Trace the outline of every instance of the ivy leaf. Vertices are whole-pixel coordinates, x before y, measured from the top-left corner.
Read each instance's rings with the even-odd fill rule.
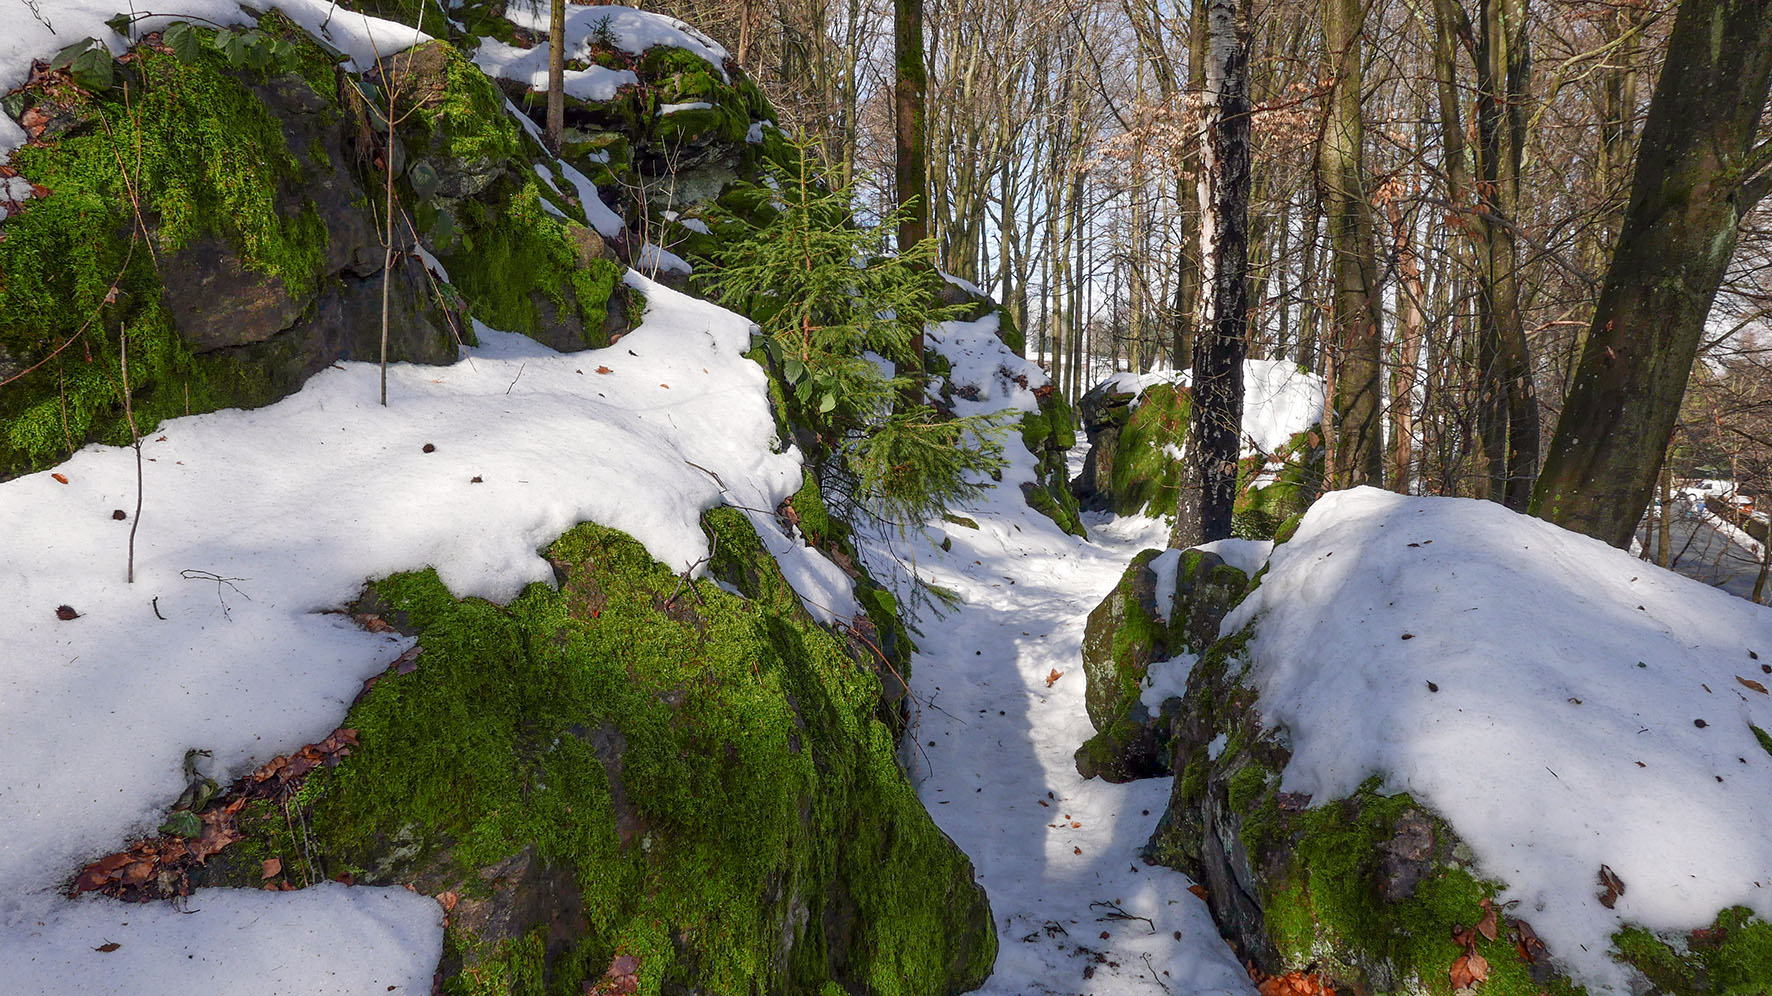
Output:
[[[167,27],[162,36],[162,42],[171,49],[175,57],[185,63],[191,63],[200,56],[202,39],[201,35],[193,25],[187,22],[177,22]]]

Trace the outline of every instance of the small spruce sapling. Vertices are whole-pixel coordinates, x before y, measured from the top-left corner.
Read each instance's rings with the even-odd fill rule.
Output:
[[[983,490],[982,478],[1001,469],[1004,419],[997,415],[953,417],[940,412],[927,400],[928,379],[913,345],[925,327],[956,317],[938,298],[932,262],[933,244],[927,240],[893,256],[883,248],[898,219],[889,216],[876,226],[861,225],[854,216],[854,183],[828,189],[814,170],[815,146],[802,142],[788,164],[765,163],[774,217],[721,247],[716,258],[697,257],[696,280],[722,303],[751,317],[765,332],[765,346],[792,391],[788,402],[797,420],[815,430],[826,452],[820,475],[838,478],[865,509],[902,529],[928,520]]]

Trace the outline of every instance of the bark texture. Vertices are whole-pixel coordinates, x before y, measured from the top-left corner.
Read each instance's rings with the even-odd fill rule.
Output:
[[[1653,490],[1674,426],[1709,310],[1735,247],[1739,221],[1768,187],[1767,148],[1752,145],[1772,78],[1772,0],[1682,0],[1669,42],[1668,56],[1650,104],[1628,208],[1577,371],[1531,504],[1534,514],[1620,547],[1627,546]]]

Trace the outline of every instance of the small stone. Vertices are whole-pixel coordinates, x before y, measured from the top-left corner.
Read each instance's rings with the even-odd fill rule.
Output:
[[[1708,726],[1707,722],[1703,719],[1694,719],[1694,726],[1701,729]]]
[[[122,509],[114,509],[111,515],[112,520],[122,521],[127,519],[127,513]]]
[[[437,449],[434,444],[426,442],[423,446],[421,451],[427,454],[432,453]]]

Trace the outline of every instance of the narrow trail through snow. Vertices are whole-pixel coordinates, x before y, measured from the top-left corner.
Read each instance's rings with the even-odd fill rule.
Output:
[[[959,593],[965,602],[940,619],[923,618],[911,684],[921,706],[912,768],[928,810],[971,858],[993,908],[1001,944],[995,973],[980,993],[1007,996],[1046,994],[1251,994],[1249,979],[1216,931],[1204,903],[1187,891],[1191,880],[1170,869],[1145,865],[1138,855],[1168,801],[1170,779],[1151,779],[1120,786],[1078,777],[1072,753],[1092,732],[1085,711],[1080,648],[1086,617],[1140,549],[1165,546],[1166,526],[1150,520],[1091,518],[1089,542],[1062,535],[1044,518],[1028,513],[1011,491],[977,519],[981,528],[950,527],[953,550],[917,564],[925,579]]]

